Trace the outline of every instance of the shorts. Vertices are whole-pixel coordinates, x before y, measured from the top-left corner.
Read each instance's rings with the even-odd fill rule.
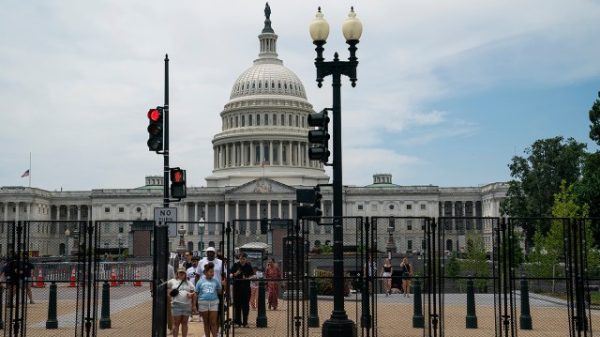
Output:
[[[192,310],[191,303],[188,303],[174,302],[174,300],[171,304],[171,310],[172,316],[189,316],[192,314]]]
[[[199,300],[199,304],[198,307],[200,312],[204,312],[208,311],[217,312],[219,311],[219,301],[218,299],[216,300],[209,300],[211,301],[203,300]]]

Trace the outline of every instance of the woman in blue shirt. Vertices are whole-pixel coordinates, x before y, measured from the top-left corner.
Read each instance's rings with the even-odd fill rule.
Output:
[[[222,287],[220,281],[214,278],[214,263],[209,263],[205,265],[203,273],[205,277],[200,279],[196,285],[196,291],[198,295],[199,310],[202,316],[204,324],[205,337],[217,337],[218,331],[218,312],[219,304],[218,293],[220,293]]]

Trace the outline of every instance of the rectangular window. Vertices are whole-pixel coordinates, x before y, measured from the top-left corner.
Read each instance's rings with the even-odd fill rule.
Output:
[[[239,127],[238,121],[239,122],[238,116],[236,116],[235,119],[235,127]]]
[[[413,247],[413,243],[412,240],[407,240],[407,249],[408,251],[412,251]]]
[[[118,233],[119,231],[119,233],[123,233],[124,232],[124,228],[123,225],[119,225]]]
[[[119,213],[124,213],[124,207],[119,207]]]
[[[412,205],[411,204],[407,204],[406,207],[407,210],[411,210],[412,209]]]
[[[288,125],[291,126],[292,126],[292,116],[290,115],[288,115]]]
[[[269,125],[268,116],[266,113],[264,116],[264,125]]]
[[[408,220],[406,221],[407,229],[408,230],[410,230],[408,231],[412,230],[412,220]]]
[[[259,126],[261,125],[260,116],[261,115],[257,115],[256,118],[256,125]]]
[[[253,124],[253,116],[251,115],[249,115],[249,119],[248,120],[249,126],[252,126]]]
[[[245,116],[241,116],[241,124],[243,128],[245,125]]]
[[[371,205],[371,209],[372,211],[376,211],[377,210],[377,206],[378,205],[375,204]]]
[[[421,204],[420,207],[421,210],[426,210],[426,204]]]
[[[109,213],[110,212],[110,208],[109,207],[105,207],[104,211],[106,212],[104,213]]]
[[[259,166],[261,164],[260,151],[260,145],[256,145],[255,148],[255,164],[256,162]]]
[[[276,126],[277,124],[277,115],[275,114],[274,113],[272,117],[273,123],[273,125]]]
[[[363,210],[363,206],[364,205],[360,204],[358,205],[357,206],[358,211],[359,210]]]

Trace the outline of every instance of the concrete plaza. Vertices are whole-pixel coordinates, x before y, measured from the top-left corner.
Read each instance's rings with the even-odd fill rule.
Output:
[[[98,330],[98,336],[151,336],[151,299],[148,287],[121,286],[111,289],[111,329]],[[27,330],[29,336],[54,337],[73,335],[76,317],[76,289],[66,287],[58,287],[58,321],[59,329],[53,330],[44,329],[47,316],[47,288],[34,289],[35,304],[28,305]],[[446,336],[474,337],[479,336],[494,336],[494,305],[493,296],[489,294],[476,294],[478,329],[465,329],[466,299],[465,294],[447,294],[444,299],[444,326]],[[413,298],[406,298],[401,295],[384,296],[378,294],[377,303],[377,336],[384,337],[409,336],[423,336],[423,330],[412,328],[413,306]],[[567,307],[559,300],[533,294],[531,300],[531,311],[533,323],[533,331],[519,330],[519,336],[551,336],[562,337],[568,335],[569,323]],[[287,302],[281,300],[277,311],[267,310],[268,328],[255,328],[257,310],[251,310],[249,319],[250,328],[235,328],[235,336],[278,337],[287,335]],[[360,304],[352,294],[345,305],[349,318],[360,324]],[[321,324],[329,317],[334,303],[328,299],[319,299],[319,314]],[[189,337],[200,337],[204,336],[202,323],[195,316],[195,321],[189,323],[190,329]],[[600,312],[592,310],[592,326],[600,325]],[[310,328],[308,336],[321,336],[320,328]],[[518,294],[516,298],[519,304]]]

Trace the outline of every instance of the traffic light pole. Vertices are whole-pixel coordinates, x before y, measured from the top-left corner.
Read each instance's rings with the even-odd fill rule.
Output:
[[[343,249],[343,200],[342,163],[341,104],[341,76],[345,75],[349,77],[354,88],[356,80],[356,70],[358,62],[355,56],[357,41],[348,41],[350,53],[349,61],[340,61],[337,51],[334,55],[334,60],[325,62],[323,56],[323,46],[326,41],[315,41],[317,56],[315,62],[318,86],[322,86],[323,77],[332,75],[333,103],[332,109],[333,117],[333,209],[334,221],[333,236],[333,253],[334,307],[330,319],[324,322],[322,328],[322,337],[354,336],[355,328],[354,322],[349,319],[344,307],[344,272]]]
[[[153,301],[153,314],[152,325],[153,337],[167,337],[167,303],[166,284],[167,278],[168,250],[168,227],[165,223],[155,227],[154,236]],[[164,148],[163,152],[164,166],[164,176],[163,180],[164,194],[163,205],[165,208],[169,207],[169,176],[170,172],[169,161],[169,60],[168,55],[165,55],[165,75],[164,98]]]

